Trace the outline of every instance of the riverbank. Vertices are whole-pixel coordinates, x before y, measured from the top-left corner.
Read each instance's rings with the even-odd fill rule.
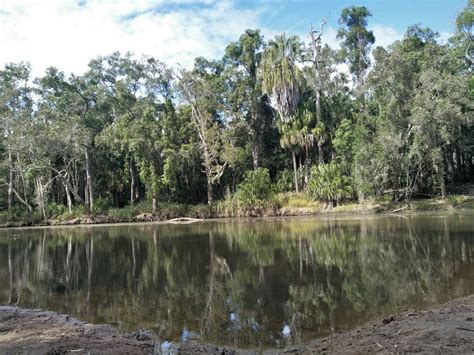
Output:
[[[0,353],[6,354],[29,353],[58,354],[75,353],[79,354],[92,353],[110,354],[125,353],[144,354],[165,352],[170,350],[181,353],[250,354],[260,352],[251,350],[243,350],[193,342],[177,343],[160,342],[153,334],[143,329],[132,333],[124,333],[108,325],[92,325],[69,316],[47,311],[22,309],[3,305],[0,309]],[[269,353],[317,353],[321,352],[336,353],[361,353],[374,352],[389,353],[396,352],[465,353],[474,352],[474,294],[467,297],[451,301],[444,304],[419,311],[408,310],[396,316],[387,315],[385,319],[370,322],[347,332],[341,332],[324,338],[316,339],[309,344],[292,347],[282,350],[268,350]]]
[[[452,195],[445,199],[434,198],[413,200],[409,202],[394,202],[390,200],[375,200],[364,203],[346,203],[331,207],[323,205],[309,199],[303,195],[296,195],[286,196],[276,203],[248,208],[238,208],[223,201],[212,206],[204,205],[167,205],[159,206],[157,213],[153,215],[149,210],[147,205],[143,204],[117,209],[104,209],[93,215],[86,215],[80,210],[54,215],[47,219],[31,216],[22,215],[0,218],[0,228],[17,227],[43,226],[80,225],[120,223],[130,223],[166,221],[178,218],[187,217],[197,219],[222,218],[249,217],[311,216],[349,215],[353,214],[363,215],[389,213],[406,213],[439,211],[474,210],[474,194],[470,193],[466,195]]]

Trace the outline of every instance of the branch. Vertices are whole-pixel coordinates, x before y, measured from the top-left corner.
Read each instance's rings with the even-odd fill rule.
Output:
[[[0,179],[4,184],[2,185],[5,185],[9,187],[21,203],[25,205],[27,207],[29,212],[31,213],[33,210],[32,206],[25,200],[21,197],[17,191],[12,185],[4,180],[5,179]]]
[[[81,203],[84,203],[84,200],[79,196],[77,192],[64,177],[62,174],[63,170],[60,171],[56,169],[53,167],[51,167],[52,170],[57,173],[64,185],[68,187],[68,188],[76,199],[78,201]]]

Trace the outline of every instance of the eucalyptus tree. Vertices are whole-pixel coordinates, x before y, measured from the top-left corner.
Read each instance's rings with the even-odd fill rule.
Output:
[[[357,153],[354,170],[356,181],[363,184],[362,180],[378,180],[370,175],[358,180],[357,174],[365,170],[378,171],[381,188],[392,188],[394,199],[398,198],[401,187],[405,192],[405,198],[409,199],[414,191],[429,193],[436,192],[444,196],[446,191],[445,182],[454,179],[462,168],[465,148],[463,131],[467,133],[472,125],[472,98],[470,98],[466,77],[462,74],[460,61],[448,46],[440,46],[436,40],[438,35],[430,29],[416,25],[409,27],[403,40],[395,42],[387,51],[379,47],[374,53],[375,65],[368,82],[372,90],[372,105],[375,105],[376,118],[365,128],[371,130],[358,148],[368,150],[376,146],[377,152],[373,154],[377,161],[377,168],[363,154]]]
[[[474,35],[473,31],[474,23],[474,0],[468,0],[467,5],[459,14],[456,19],[456,25],[457,35],[462,43],[462,47],[464,48],[464,54],[465,60],[471,70],[473,69],[474,63],[474,47],[473,49]]]
[[[7,177],[1,179],[2,185],[7,186],[7,204],[8,208],[12,208],[14,201],[14,197],[24,205],[31,211],[32,209],[31,205],[28,201],[28,187],[25,180],[23,172],[25,167],[21,166],[23,153],[21,145],[27,136],[23,137],[26,127],[30,127],[32,120],[33,107],[32,90],[29,82],[31,78],[31,69],[29,65],[24,63],[18,64],[7,64],[4,69],[0,71],[0,128],[2,132],[2,146],[5,156],[2,158]]]
[[[222,129],[219,119],[220,114],[219,110],[222,106],[220,93],[222,90],[222,64],[218,62],[210,62],[202,58],[197,58],[194,70],[190,71],[183,70],[177,75],[178,81],[178,87],[183,99],[191,108],[191,116],[199,141],[203,164],[207,182],[207,200],[208,204],[212,204],[214,197],[213,186],[218,183],[223,174],[228,163],[222,160],[222,151],[223,147],[222,136]]]
[[[338,30],[337,37],[342,40],[341,45],[341,56],[349,66],[349,70],[353,76],[354,83],[357,85],[357,97],[363,100],[364,96],[363,87],[367,71],[370,65],[370,48],[375,41],[374,32],[367,30],[368,18],[372,16],[368,9],[363,6],[359,7],[351,6],[343,9],[340,16],[339,21],[341,28]]]
[[[332,52],[329,46],[322,47],[322,38],[324,31],[324,27],[327,22],[327,16],[321,20],[319,30],[313,30],[312,25],[309,32],[310,44],[309,56],[305,59],[312,63],[311,70],[306,70],[305,74],[309,74],[310,80],[308,80],[312,85],[314,92],[314,97],[316,112],[316,120],[320,131],[323,126],[322,119],[321,100],[322,92],[327,81],[329,81],[332,73],[331,66],[332,65],[330,55],[331,57]],[[324,143],[322,139],[317,139],[318,151],[318,163],[320,164],[324,163],[322,144]],[[319,137],[323,138],[323,132],[319,132]]]
[[[474,102],[466,80],[453,70],[452,58],[446,48],[433,46],[426,49],[428,51],[424,67],[414,91],[413,105],[410,122],[413,132],[413,142],[410,147],[409,153],[417,167],[416,174],[412,179],[414,184],[421,184],[445,197],[446,193],[445,185],[449,163],[453,172],[463,170],[465,156],[463,147],[463,130],[468,128],[467,132],[471,131],[474,123]],[[468,159],[472,160],[472,156]]]
[[[244,119],[250,137],[253,168],[256,169],[261,165],[262,146],[265,123],[266,123],[265,110],[267,103],[266,97],[262,92],[262,86],[261,79],[259,75],[259,69],[261,65],[262,53],[265,43],[263,37],[258,30],[252,30],[248,29],[242,34],[237,42],[232,42],[227,46],[224,58],[226,82],[226,90],[225,94],[230,107],[231,113],[235,114]]]
[[[128,171],[130,180],[130,205],[138,198],[138,184],[136,180],[138,176],[152,201],[152,212],[156,213],[159,194],[163,191],[165,183],[163,175],[168,169],[166,165],[167,158],[165,153],[168,142],[166,136],[172,132],[165,130],[162,122],[167,120],[168,115],[174,115],[174,108],[171,102],[170,84],[171,74],[164,64],[151,57],[145,57],[140,60],[133,59],[130,54],[122,55],[116,53],[111,56],[97,59],[95,66],[105,69],[99,77],[102,83],[104,96],[112,113],[111,122],[103,131],[98,140],[102,146],[107,147],[116,154],[123,157],[123,161]]]

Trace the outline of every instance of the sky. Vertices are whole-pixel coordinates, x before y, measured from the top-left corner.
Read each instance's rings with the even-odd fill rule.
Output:
[[[369,29],[373,30],[377,45],[387,46],[394,41],[401,38],[409,25],[420,23],[440,33],[440,38],[445,41],[453,31],[456,15],[468,4],[466,0],[262,0],[2,0],[0,8],[0,68],[7,63],[24,61],[31,63],[34,77],[41,76],[47,67],[54,66],[68,74],[72,73],[79,75],[86,71],[88,62],[99,55],[107,55],[116,51],[125,52],[130,51],[138,55],[151,55],[171,66],[192,67],[195,57],[202,56],[213,60],[222,56],[226,45],[235,40],[248,28],[261,30],[267,40],[280,33],[295,34],[306,40],[309,27],[312,23],[316,28],[323,17],[330,16],[322,39],[334,48],[338,48],[337,31],[339,14],[344,7],[354,5],[367,7],[373,15],[369,21]]]

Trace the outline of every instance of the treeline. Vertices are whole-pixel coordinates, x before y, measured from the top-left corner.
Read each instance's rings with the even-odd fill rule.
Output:
[[[32,80],[30,66],[24,63],[8,64],[0,72],[1,162],[0,173],[0,204],[2,208],[38,209],[46,218],[48,206],[84,206],[87,212],[94,212],[95,205],[120,207],[148,200],[154,213],[161,201],[187,204],[210,203],[225,196],[235,196],[250,203],[266,198],[274,192],[296,191],[331,204],[346,199],[364,199],[390,193],[394,200],[409,199],[415,194],[444,196],[448,185],[472,180],[474,175],[473,46],[474,0],[469,0],[468,6],[458,15],[456,32],[444,45],[436,32],[418,25],[410,26],[403,38],[387,48],[372,48],[376,38],[366,25],[371,15],[366,7],[350,7],[343,10],[339,19],[341,48],[336,50],[322,44],[327,19],[310,32],[308,45],[296,36],[280,35],[266,42],[258,30],[248,30],[227,47],[221,60],[196,59],[193,70],[172,69],[153,57],[136,58],[130,54],[114,54],[92,60],[85,75],[67,75],[55,68],[48,68],[44,76]],[[346,64],[350,74],[340,71],[341,64]]]

